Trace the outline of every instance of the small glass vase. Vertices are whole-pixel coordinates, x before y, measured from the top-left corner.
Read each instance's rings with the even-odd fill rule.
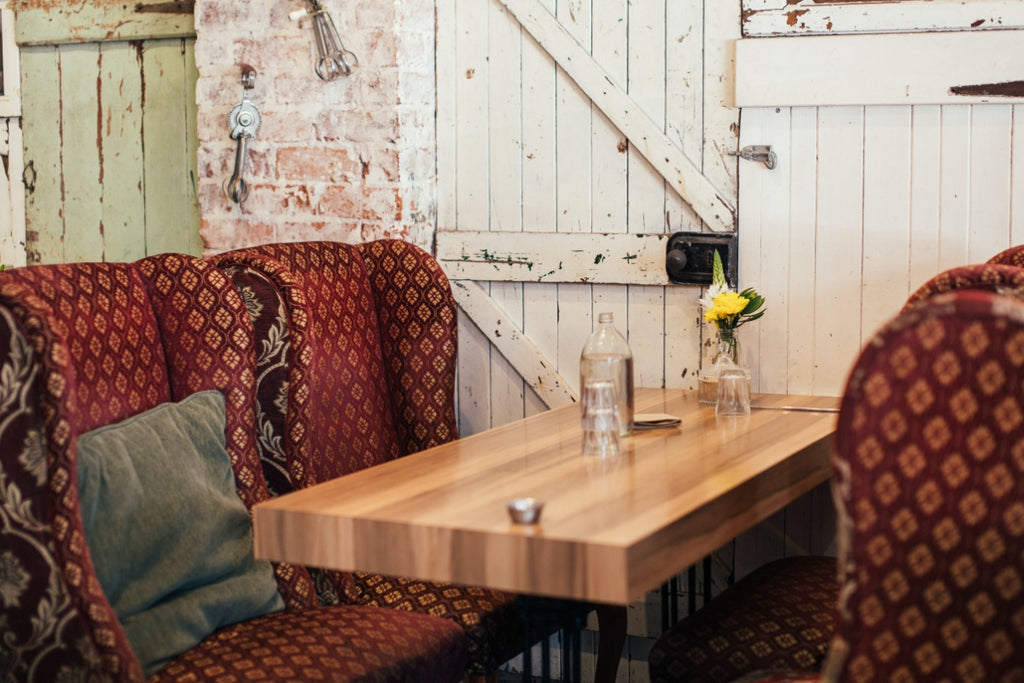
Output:
[[[735,367],[742,368],[741,357],[741,346],[736,328],[716,328],[717,333],[715,341],[710,347],[710,352],[706,357],[699,374],[698,383],[698,400],[700,404],[713,406],[717,404],[718,388],[718,376],[724,368]]]

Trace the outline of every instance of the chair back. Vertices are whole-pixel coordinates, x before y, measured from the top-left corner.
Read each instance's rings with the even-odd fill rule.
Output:
[[[1000,252],[988,260],[988,263],[995,264],[1001,264],[1024,268],[1024,245],[1015,245]]]
[[[1010,265],[991,263],[960,266],[944,271],[933,277],[911,294],[904,306],[904,310],[914,307],[937,295],[956,290],[971,289],[994,292],[1024,298],[1024,269]]]
[[[24,506],[13,502],[14,489],[4,486],[4,508],[33,518],[21,523],[40,532],[22,605],[37,605],[32,642],[47,644],[43,653],[32,653],[33,644],[15,645],[5,635],[5,644],[28,666],[34,680],[58,680],[70,672],[94,672],[98,679],[142,681],[142,670],[98,581],[85,539],[78,496],[77,438],[84,433],[206,389],[219,389],[226,399],[226,444],[240,497],[247,506],[269,498],[255,448],[255,361],[252,349],[252,327],[236,289],[213,265],[189,256],[166,254],[131,263],[78,263],[18,268],[0,274],[0,333],[20,381],[26,405],[13,424],[25,427],[24,447],[3,453],[3,478],[21,483]],[[281,564],[275,567],[280,592],[289,606],[315,605],[312,583],[305,570]],[[34,362],[16,360],[29,348]],[[13,598],[4,592],[4,617]]]
[[[302,488],[405,455],[456,437],[454,385],[457,342],[455,306],[447,280],[437,263],[418,247],[398,240],[382,240],[361,245],[326,242],[269,244],[225,253],[213,258],[239,288],[254,318],[259,342],[267,351],[258,371],[268,386],[259,388],[264,469],[287,473],[287,481],[278,480],[276,493]],[[277,370],[287,365],[286,382]]]
[[[403,454],[414,453],[458,438],[455,404],[455,385],[457,358],[457,309],[447,277],[436,260],[424,251],[409,243],[391,239],[364,243],[357,245],[366,267],[374,297],[389,395],[398,441]]]
[[[902,314],[882,328],[862,352],[848,380],[838,424],[833,482],[838,516],[841,584],[839,625],[824,669],[829,680],[1021,680],[1024,675],[1024,462],[1024,302],[987,291],[966,290],[940,295]]]

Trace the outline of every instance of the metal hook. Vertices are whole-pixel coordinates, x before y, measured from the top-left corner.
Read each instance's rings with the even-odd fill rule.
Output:
[[[260,110],[248,99],[248,91],[254,87],[256,72],[252,65],[242,64],[242,76],[243,96],[242,101],[231,110],[228,120],[231,139],[237,140],[233,174],[225,181],[222,188],[226,196],[236,203],[241,204],[248,196],[248,185],[242,177],[244,167],[247,139],[255,137],[261,122]]]

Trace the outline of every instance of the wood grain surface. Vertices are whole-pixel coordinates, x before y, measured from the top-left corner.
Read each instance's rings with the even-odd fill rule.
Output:
[[[749,417],[717,419],[712,408],[697,405],[696,392],[644,388],[637,392],[636,412],[665,413],[681,417],[680,427],[637,432],[623,440],[623,455],[610,459],[582,457],[579,406],[569,405],[263,503],[254,508],[256,557],[315,566],[407,576],[594,602],[627,604],[828,478],[836,413],[801,410],[753,410]],[[534,497],[545,502],[539,525],[512,525],[505,504],[517,497]],[[754,404],[835,408],[836,398],[754,395]]]

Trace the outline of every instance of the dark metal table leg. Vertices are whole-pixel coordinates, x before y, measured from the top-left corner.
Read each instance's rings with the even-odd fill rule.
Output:
[[[524,683],[532,683],[533,673],[531,650],[533,634],[540,633],[544,635],[541,644],[542,659],[541,666],[541,680],[545,683],[551,681],[550,649],[549,635],[557,626],[562,630],[563,638],[562,668],[563,680],[577,683],[581,682],[581,632],[585,616],[594,606],[571,601],[523,596],[520,600],[520,612],[525,634],[523,677]]]

